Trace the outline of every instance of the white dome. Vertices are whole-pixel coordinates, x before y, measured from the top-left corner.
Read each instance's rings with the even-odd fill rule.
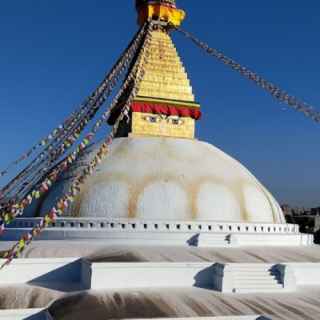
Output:
[[[74,217],[132,218],[151,220],[192,220],[245,222],[286,223],[280,207],[276,201],[248,170],[237,161],[210,144],[194,140],[163,138],[122,138],[115,140],[111,147],[109,154],[96,171],[87,181],[83,187],[81,194],[67,214]],[[52,206],[63,191],[69,188],[71,177],[64,177],[53,189],[43,202],[40,211],[42,215]]]

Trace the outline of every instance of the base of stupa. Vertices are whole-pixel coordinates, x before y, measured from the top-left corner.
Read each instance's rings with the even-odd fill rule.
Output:
[[[53,319],[86,319],[90,317],[97,319],[105,319],[106,314],[115,319],[128,318],[134,313],[135,319],[148,318],[196,317],[209,316],[220,320],[219,316],[228,316],[221,319],[236,320],[276,319],[295,320],[306,319],[317,320],[320,309],[320,252],[318,246],[270,247],[266,246],[227,248],[211,248],[156,246],[130,246],[130,242],[125,246],[108,245],[108,241],[52,241],[35,241],[32,246],[27,248],[22,257],[13,261],[11,265],[4,269],[0,281],[0,306],[5,309],[20,308],[48,308]],[[118,298],[125,302],[112,310],[109,304]],[[10,246],[12,242],[0,241],[0,251]],[[190,315],[190,303],[201,307]],[[236,303],[237,309],[230,309],[230,302]],[[266,317],[255,316],[263,313]],[[49,315],[42,312],[42,316]]]
[[[54,290],[65,291],[98,290],[125,290],[131,290],[137,288],[201,288],[225,293],[236,294],[242,293],[295,292],[302,286],[311,286],[320,285],[320,263],[284,263],[280,264],[260,263],[222,263],[200,262],[93,262],[80,258],[57,258],[23,259],[14,260],[10,266],[3,270],[3,275],[0,281],[0,286],[21,285],[29,284]]]
[[[259,293],[291,293],[298,292],[301,287],[320,286],[320,261],[311,263],[307,262],[290,262],[300,253],[282,249],[282,254],[290,261],[279,263],[269,262],[266,254],[266,262],[260,262],[252,263],[249,258],[255,249],[246,250],[221,248],[220,250],[235,250],[231,253],[235,262],[225,262],[223,256],[224,252],[207,252],[207,254],[214,254],[221,256],[220,263],[205,261],[205,252],[198,251],[199,257],[204,258],[199,261],[192,261],[178,262],[177,256],[185,254],[180,248],[176,247],[174,251],[174,259],[170,258],[170,251],[166,251],[164,247],[152,247],[151,251],[155,253],[167,254],[167,261],[147,261],[148,252],[145,247],[136,248],[141,254],[146,253],[144,261],[133,261],[132,257],[135,252],[135,247],[125,247],[109,246],[109,249],[101,250],[99,255],[94,258],[77,256],[76,246],[74,244],[74,257],[56,258],[44,257],[15,259],[8,267],[2,270],[2,276],[0,280],[0,287],[31,285],[61,291],[106,290],[133,290],[139,288],[182,288],[189,289],[194,288],[205,289],[228,294]],[[249,262],[242,262],[246,254]],[[266,252],[270,251],[271,247],[264,247]],[[122,255],[125,260],[122,261],[118,258]],[[259,250],[256,250],[256,255],[260,254]],[[132,256],[127,254],[131,252]]]
[[[114,219],[92,218],[59,218],[56,222],[44,231],[39,238],[39,240],[84,240],[88,241],[107,240],[109,245],[124,245],[128,243],[135,245],[185,246],[206,247],[228,247],[251,246],[307,246],[313,244],[313,235],[299,233],[299,225],[283,224],[243,223],[214,222],[202,221],[174,221],[154,220]],[[38,224],[41,218],[19,218],[13,223],[3,236],[3,240],[10,241],[15,241]]]

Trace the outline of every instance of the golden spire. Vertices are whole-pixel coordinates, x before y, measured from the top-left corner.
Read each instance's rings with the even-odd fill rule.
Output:
[[[150,35],[148,44],[149,48],[145,57],[142,57],[140,66],[143,70],[143,75],[138,88],[137,94],[131,106],[131,122],[119,130],[118,137],[125,136],[149,136],[181,138],[193,139],[195,135],[195,122],[201,117],[200,105],[196,103],[186,71],[169,34],[170,25],[179,26],[185,16],[184,11],[177,9],[174,0],[136,0],[136,5],[139,16],[139,23],[141,24],[151,20],[161,23],[155,23]],[[112,120],[108,122],[112,125]]]
[[[190,82],[176,49],[168,33],[161,29],[157,29],[152,32],[150,40],[150,47],[147,60],[144,65],[144,74],[140,83],[138,92],[132,106],[132,123],[131,136],[160,136],[180,138],[194,138],[195,132],[195,122],[200,116],[200,107],[195,101]]]
[[[176,49],[168,33],[159,29],[153,31],[151,35],[149,53],[148,58],[144,65],[144,75],[139,87],[138,96],[142,96],[150,98],[194,102],[194,96],[192,93],[192,88],[186,72]]]

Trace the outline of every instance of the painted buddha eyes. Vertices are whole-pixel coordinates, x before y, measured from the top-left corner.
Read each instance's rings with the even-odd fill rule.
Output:
[[[175,116],[171,116],[167,118],[167,122],[174,125],[180,125],[184,124],[184,120],[182,118]]]
[[[159,115],[147,115],[149,116],[145,116],[143,119],[148,122],[151,123],[157,123],[161,122],[162,119],[161,118]]]
[[[156,115],[149,115],[142,118],[146,121],[150,123],[154,123],[167,122],[168,124],[177,125],[182,125],[184,122],[185,121],[181,118],[177,116]]]

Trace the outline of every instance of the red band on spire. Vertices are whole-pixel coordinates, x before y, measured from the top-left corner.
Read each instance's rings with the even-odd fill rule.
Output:
[[[201,118],[201,111],[197,108],[188,107],[182,106],[176,106],[164,104],[158,104],[143,102],[134,102],[131,106],[131,110],[134,112],[148,113],[159,114],[163,114],[169,116],[189,117],[198,120]]]

